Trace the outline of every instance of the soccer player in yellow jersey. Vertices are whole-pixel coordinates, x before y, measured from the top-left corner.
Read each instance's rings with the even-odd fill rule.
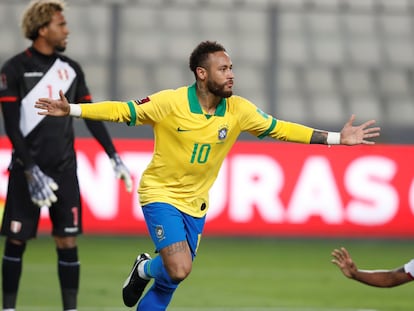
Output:
[[[309,144],[341,144],[345,145],[374,144],[369,139],[379,136],[380,128],[371,126],[375,123],[373,119],[358,126],[352,126],[355,116],[351,117],[340,132],[330,132],[318,130],[294,123],[279,120],[263,112],[247,99],[233,95],[234,76],[231,59],[224,47],[216,42],[204,41],[195,48],[189,59],[189,66],[195,77],[195,84],[173,90],[164,90],[142,99],[125,102],[108,101],[91,104],[69,104],[63,94],[56,100],[41,97],[35,105],[41,115],[64,116],[69,115],[86,119],[124,122],[132,126],[148,124],[153,127],[155,138],[155,147],[152,160],[142,176],[138,192],[149,232],[159,255],[152,259],[145,253],[139,255],[135,261],[132,269],[123,286],[123,298],[125,305],[132,307],[137,303],[150,279],[154,279],[153,285],[140,300],[137,311],[158,311],[166,309],[178,284],[189,275],[197,251],[205,221],[205,216],[209,206],[208,193],[217,176],[220,166],[241,132],[248,132],[260,138],[268,136],[278,140]]]

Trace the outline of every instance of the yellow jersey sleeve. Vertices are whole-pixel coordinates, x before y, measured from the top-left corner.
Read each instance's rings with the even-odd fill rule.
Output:
[[[129,125],[133,126],[145,124],[154,124],[161,121],[170,114],[172,108],[170,99],[174,98],[175,90],[165,90],[139,100],[132,100],[127,102],[115,101],[105,101],[88,104],[80,104],[81,108],[81,117],[86,119],[115,122],[125,122]]]
[[[276,126],[273,131],[270,132],[268,136],[281,140],[290,142],[303,143],[309,144],[311,139],[312,134],[314,130],[312,128],[299,124],[285,121],[281,120],[277,120]]]
[[[152,124],[152,125],[160,122],[166,118],[171,113],[173,100],[176,96],[177,91],[173,90],[164,90],[157,93],[150,95],[144,99],[129,101],[128,104],[130,108],[131,114],[131,118],[130,125]]]
[[[240,130],[248,132],[259,138],[263,138],[267,136],[278,140],[301,143],[309,143],[314,129],[300,124],[279,120],[259,109],[256,105],[245,99],[237,96],[232,96],[230,103],[230,109],[235,110],[235,113],[239,115]]]
[[[79,104],[81,107],[81,117],[87,119],[103,121],[120,122],[130,122],[131,118],[131,113],[129,108],[128,103],[124,102],[114,101],[105,101],[101,102],[97,102],[92,104]]]

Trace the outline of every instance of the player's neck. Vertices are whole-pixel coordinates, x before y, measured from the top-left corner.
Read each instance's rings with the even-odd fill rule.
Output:
[[[217,97],[207,90],[202,88],[197,88],[196,92],[199,103],[203,110],[206,114],[214,115],[215,112],[217,107],[220,102],[221,98]]]
[[[43,42],[42,40],[38,39],[34,41],[32,45],[35,50],[44,55],[50,55],[54,54],[55,50],[53,47]]]
[[[205,113],[210,115],[214,115],[217,107],[220,101],[221,100],[214,96],[200,97],[199,95],[198,98],[200,104],[202,108]]]

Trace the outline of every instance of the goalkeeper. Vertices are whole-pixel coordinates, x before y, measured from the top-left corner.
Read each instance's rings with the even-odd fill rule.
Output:
[[[74,146],[73,118],[36,117],[33,106],[38,96],[57,96],[60,88],[72,102],[89,101],[91,97],[81,68],[76,62],[60,53],[65,50],[69,31],[63,14],[64,2],[60,0],[31,1],[23,15],[22,28],[25,38],[32,40],[32,45],[6,62],[1,70],[0,95],[1,109],[3,113],[5,129],[13,147],[8,187],[1,233],[6,236],[2,266],[2,298],[3,310],[12,311],[16,310],[16,301],[23,264],[23,256],[28,240],[36,236],[41,206],[48,207],[53,228],[52,233],[56,245],[58,273],[64,310],[76,311],[80,268],[76,236],[82,232],[82,221],[80,193],[76,172],[77,168]],[[117,176],[124,179],[129,189],[132,187],[129,173],[116,151],[107,131],[101,122],[86,121],[87,127],[102,146],[110,158]]]

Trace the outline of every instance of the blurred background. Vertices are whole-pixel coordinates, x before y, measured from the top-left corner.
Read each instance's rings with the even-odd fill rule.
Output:
[[[381,143],[413,144],[414,114],[414,5],[414,0],[101,0],[70,0],[66,15],[71,33],[66,54],[79,62],[83,67],[95,101],[107,99],[126,100],[140,98],[165,88],[174,88],[193,83],[194,79],[188,67],[188,57],[195,46],[202,40],[216,40],[223,44],[231,55],[236,77],[235,92],[251,100],[263,110],[280,118],[331,130],[338,130],[351,114],[355,113],[359,122],[374,118],[382,128]],[[0,4],[0,63],[31,44],[22,37],[19,25],[22,12],[28,1],[18,0],[3,0]],[[108,124],[114,137],[151,136],[149,131],[138,131],[114,124]],[[79,135],[87,135],[82,122],[77,124]],[[0,135],[5,133],[0,125]]]
[[[220,227],[227,239],[206,236],[203,242],[191,277],[176,294],[171,310],[243,310],[302,311],[355,310],[412,311],[411,286],[385,291],[359,285],[345,279],[330,262],[330,250],[343,245],[349,248],[362,268],[392,268],[400,266],[412,258],[412,247],[414,212],[414,169],[410,159],[414,141],[414,0],[69,0],[65,13],[71,33],[66,54],[82,64],[94,100],[127,100],[141,98],[159,90],[193,84],[194,78],[188,67],[188,57],[198,43],[205,40],[216,40],[223,44],[231,55],[236,76],[235,93],[244,96],[275,117],[330,130],[338,131],[354,112],[358,123],[374,118],[383,130],[377,147],[348,149],[317,147],[307,149],[298,147],[271,148],[264,144],[243,141],[235,155],[255,153],[274,160],[274,164],[248,159],[237,169],[226,167],[216,197],[223,198],[217,218],[207,226],[212,231]],[[108,237],[99,235],[145,230],[144,222],[137,213],[138,205],[133,196],[117,190],[111,178],[102,178],[99,172],[112,172],[108,162],[105,168],[98,160],[101,150],[92,143],[82,121],[75,120],[76,130],[82,136],[80,165],[85,168],[80,176],[85,206],[84,220],[87,234],[80,238],[84,276],[79,300],[84,310],[123,310],[119,294],[120,287],[137,251],[152,250],[152,245],[147,237]],[[60,302],[57,286],[37,286],[40,272],[43,284],[56,284],[55,259],[50,237],[39,236],[27,256],[21,296],[22,311],[58,310]],[[0,0],[0,64],[31,44],[22,37],[19,25],[22,12],[28,1],[18,0]],[[124,138],[117,141],[134,172],[136,184],[144,157],[151,154],[152,147],[140,139],[132,145],[130,138],[151,138],[151,129],[129,128],[123,125],[106,123],[113,137]],[[287,217],[281,221],[265,222],[265,211],[278,207],[279,197],[284,210],[288,211],[297,186],[304,198],[300,202],[308,218],[298,224]],[[0,113],[0,157],[3,143],[6,147],[0,162],[0,209],[6,195],[8,151]],[[254,210],[249,221],[229,219],[231,201],[241,197],[234,206]],[[268,229],[269,239],[238,239],[233,235]],[[315,156],[327,160],[309,172],[304,164]],[[339,223],[320,220],[332,209],[339,215]],[[262,177],[263,185],[274,185],[277,189],[253,186],[257,176]],[[282,239],[285,236],[311,237],[322,233],[322,239]],[[370,240],[366,237],[387,237],[392,241]],[[251,175],[237,175],[252,166]],[[99,211],[107,211],[110,217],[99,218]],[[384,222],[378,222],[377,215],[384,216]],[[362,211],[353,218],[352,210]],[[91,161],[85,160],[91,148]],[[401,144],[405,146],[383,146],[387,144]],[[363,173],[349,176],[350,171]],[[239,181],[237,188],[228,186]],[[243,140],[255,137],[242,135]],[[308,182],[303,186],[303,175]]]

